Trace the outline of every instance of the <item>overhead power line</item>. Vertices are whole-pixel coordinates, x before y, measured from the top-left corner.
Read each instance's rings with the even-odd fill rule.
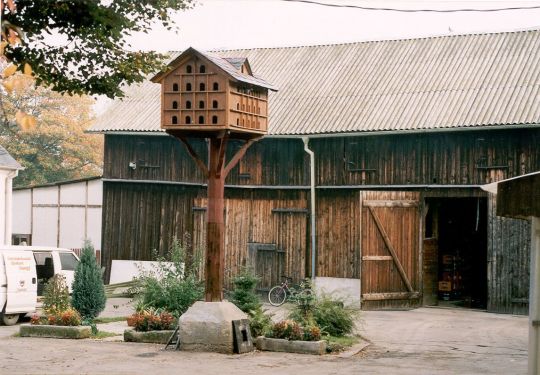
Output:
[[[443,13],[472,12],[498,12],[503,11],[526,10],[540,9],[540,5],[536,6],[524,6],[493,8],[488,8],[484,9],[478,8],[445,9],[404,9],[385,7],[370,7],[364,6],[343,4],[327,3],[311,0],[282,0],[280,1],[303,3],[328,7],[341,8],[348,8],[373,11],[388,11],[410,13],[422,12]]]

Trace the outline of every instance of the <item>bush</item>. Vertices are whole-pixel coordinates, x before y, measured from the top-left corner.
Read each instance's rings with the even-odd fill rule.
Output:
[[[72,299],[72,305],[84,318],[91,319],[97,317],[101,311],[105,308],[106,299],[101,270],[96,261],[94,249],[92,245],[89,241],[85,241],[80,261],[76,268],[74,277]]]
[[[55,274],[46,284],[44,288],[43,310],[46,315],[53,315],[60,311],[67,310],[70,306],[69,293],[68,288],[66,282],[65,276],[59,274]]]
[[[130,316],[127,320],[128,326],[134,327],[134,330],[144,332],[152,330],[169,330],[174,328],[175,319],[172,314],[164,311],[161,312],[151,309],[140,312],[138,312]]]
[[[233,289],[229,297],[230,301],[233,303],[244,312],[250,314],[251,311],[261,310],[262,304],[259,297],[257,294],[255,288],[260,279],[248,268],[243,268],[239,274],[239,275],[233,278]]]
[[[187,245],[183,244],[175,238],[168,255],[168,259],[161,257],[156,257],[158,262],[156,269],[152,272],[147,272],[136,279],[136,286],[132,291],[135,295],[135,301],[136,309],[139,313],[146,309],[151,308],[159,310],[167,311],[177,317],[183,314],[194,302],[203,298],[204,294],[204,287],[202,283],[198,278],[198,268],[200,260],[196,257],[192,257],[190,263],[190,267],[184,267],[188,259],[186,249]]]
[[[261,308],[257,308],[259,309],[249,311],[249,314],[251,335],[255,338],[259,336],[265,336],[270,333],[272,328],[272,324],[271,315],[265,313],[265,311]]]
[[[283,320],[273,325],[271,335],[274,338],[292,340],[303,340],[304,334],[302,327],[296,322],[292,320]]]
[[[313,313],[314,319],[324,332],[332,336],[343,336],[352,333],[355,327],[355,322],[358,313],[357,310],[345,307],[343,301],[338,299],[333,299],[328,296],[324,295],[318,299]]]
[[[297,322],[304,327],[319,327],[323,333],[333,336],[342,336],[353,333],[357,316],[357,310],[344,307],[344,302],[339,299],[335,299],[329,296],[324,295],[318,298],[314,295],[310,295],[304,303],[298,303],[289,314],[288,318]]]

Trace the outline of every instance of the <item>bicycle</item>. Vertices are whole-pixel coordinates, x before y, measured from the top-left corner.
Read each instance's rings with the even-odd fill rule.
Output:
[[[289,287],[289,282],[292,282],[293,278],[286,276],[281,276],[284,280],[281,284],[276,286],[272,287],[268,293],[268,299],[269,303],[273,306],[281,306],[288,299],[294,300],[298,302],[300,300],[305,300],[305,297],[312,295],[312,290],[310,289],[309,284],[302,282],[298,288],[293,287]]]

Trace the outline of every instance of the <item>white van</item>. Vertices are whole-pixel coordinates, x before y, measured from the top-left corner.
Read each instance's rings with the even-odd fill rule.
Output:
[[[70,292],[74,277],[74,271],[79,260],[72,250],[37,246],[0,246],[0,323],[7,325],[14,325],[20,317],[36,311],[38,296],[42,296],[45,283],[56,274],[61,274],[65,276]]]

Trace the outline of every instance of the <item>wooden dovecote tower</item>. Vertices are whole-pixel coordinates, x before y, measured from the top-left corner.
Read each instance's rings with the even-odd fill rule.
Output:
[[[223,58],[216,55],[189,48],[169,64],[167,70],[156,75],[151,81],[161,84],[161,128],[182,142],[198,167],[208,179],[207,229],[205,297],[206,302],[222,302],[223,296],[224,264],[224,189],[226,176],[242,157],[252,143],[266,134],[268,126],[268,90],[276,90],[272,85],[254,75],[247,58]],[[189,138],[208,138],[208,155],[207,162],[196,153],[189,143]],[[246,140],[244,144],[229,161],[225,160],[228,139]]]
[[[244,139],[257,138],[267,133],[268,123],[268,90],[276,90],[273,86],[254,75],[246,58],[223,58],[213,54],[189,48],[169,64],[167,71],[157,74],[151,81],[161,84],[162,99],[161,104],[161,127],[170,134],[181,138],[194,137],[208,138],[228,130],[229,138]]]

